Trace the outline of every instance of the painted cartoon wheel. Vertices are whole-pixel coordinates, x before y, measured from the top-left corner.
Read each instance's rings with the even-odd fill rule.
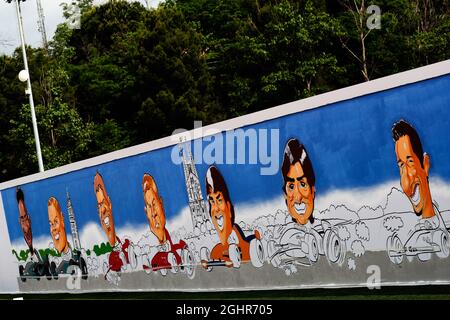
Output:
[[[319,250],[317,241],[316,237],[312,234],[308,234],[306,238],[307,243],[308,247],[308,258],[312,264],[318,261],[319,257]]]
[[[167,258],[167,260],[170,265],[171,266],[170,271],[174,274],[178,273],[179,269],[176,258],[173,252],[169,252]]]
[[[431,253],[427,252],[425,253],[423,253],[417,254],[418,259],[423,262],[427,261],[431,259]]]
[[[40,279],[40,278],[45,276],[45,264],[43,263],[36,263],[34,269],[34,273],[39,281]]]
[[[234,268],[239,268],[241,264],[241,252],[239,248],[236,244],[230,244],[229,247],[229,256]]]
[[[137,260],[137,256],[135,252],[135,248],[133,244],[130,244],[128,248],[128,257],[130,265],[132,269],[136,269],[137,267],[138,262]]]
[[[19,267],[19,272],[20,278],[22,282],[26,282],[27,279],[26,278],[24,275],[24,268],[21,264]]]
[[[271,264],[276,268],[280,267],[281,263],[281,259],[277,253],[276,243],[274,240],[270,240],[267,245],[268,256],[268,260],[269,258]]]
[[[151,262],[148,256],[148,254],[143,254],[142,257],[142,262],[144,271],[148,274],[151,274],[152,271]]]
[[[212,267],[208,265],[208,263],[210,260],[210,250],[206,247],[202,247],[200,251],[200,256],[201,262],[206,271],[210,272],[214,269]],[[205,266],[206,264],[206,268]]]
[[[108,273],[109,267],[108,263],[106,261],[104,262],[103,263],[103,274],[106,275]],[[109,258],[109,254],[106,258],[108,260]]]
[[[57,270],[56,263],[52,261],[50,264],[50,271],[53,276],[53,277],[56,281],[59,277],[58,272],[57,274]]]
[[[286,276],[290,276],[292,273],[292,271],[290,267],[288,266],[284,269]]]
[[[345,248],[343,244],[336,231],[329,229],[325,232],[324,239],[324,248],[325,254],[328,260],[333,263],[337,263],[342,262],[345,258]]]
[[[195,276],[195,261],[192,253],[190,250],[186,249],[187,250],[183,250],[183,261],[184,269],[189,279],[193,279]]]
[[[159,271],[162,276],[166,276],[168,272],[169,271],[165,268],[160,268]]]
[[[435,242],[439,245],[440,249],[440,251],[436,252],[436,255],[440,258],[446,258],[448,257],[450,253],[449,246],[449,240],[447,234],[441,230],[440,230],[434,233]]]
[[[403,260],[404,255],[403,252],[404,249],[401,241],[397,235],[392,235],[394,236],[389,236],[387,240],[387,249],[389,258],[393,264],[400,264]]]
[[[83,280],[87,280],[88,276],[88,271],[86,263],[83,257],[80,257],[79,266],[81,270]]]
[[[260,240],[256,238],[255,238],[250,241],[250,257],[252,265],[257,268],[262,267],[264,262],[264,251],[263,246]]]
[[[44,273],[47,279],[48,280],[52,280],[53,278],[50,270],[50,266],[48,262],[49,261],[47,261],[44,266],[45,270],[44,268]]]
[[[69,262],[69,266],[67,269],[67,273],[69,273],[70,275],[78,277],[78,276],[82,275],[82,271],[81,266],[79,263],[72,259],[71,258]],[[69,272],[70,270],[70,273]]]

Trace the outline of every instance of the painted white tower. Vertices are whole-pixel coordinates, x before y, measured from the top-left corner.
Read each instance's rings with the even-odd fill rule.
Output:
[[[189,204],[194,232],[198,229],[200,232],[204,233],[208,229],[209,215],[202,194],[200,182],[193,157],[191,152],[190,143],[182,142],[179,144],[180,154],[182,160],[185,182],[189,200]]]
[[[81,245],[80,241],[76,222],[70,196],[68,191],[66,188],[67,207],[70,224],[71,231],[73,243],[73,249],[80,251],[81,251]]]

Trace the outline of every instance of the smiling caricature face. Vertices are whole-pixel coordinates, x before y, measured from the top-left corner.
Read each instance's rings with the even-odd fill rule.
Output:
[[[162,200],[152,187],[145,191],[144,197],[145,205],[145,210],[148,221],[152,232],[158,239],[161,244],[166,241],[165,230],[165,226],[166,222],[164,210]]]
[[[226,201],[221,191],[215,192],[208,190],[208,199],[212,221],[218,234],[220,240],[223,245],[228,244],[228,238],[232,231],[233,224],[232,222],[231,205],[229,201]]]
[[[50,231],[53,242],[56,250],[60,253],[65,252],[68,246],[67,237],[65,230],[64,220],[61,211],[54,198],[50,198],[48,205],[48,215],[50,227]]]
[[[423,167],[420,160],[414,152],[409,135],[404,135],[398,139],[395,144],[395,148],[400,174],[401,186],[405,194],[410,201],[416,214],[425,218],[433,216],[434,212],[432,208],[432,201],[428,181],[428,174],[430,166],[430,160],[428,155],[424,154]]]
[[[108,238],[108,240],[111,246],[114,246],[116,241],[116,237],[114,223],[112,213],[112,205],[109,197],[104,191],[100,185],[97,188],[96,193],[97,205],[99,217],[102,227],[104,231]]]
[[[24,239],[30,249],[32,246],[32,235],[31,220],[26,208],[25,204],[23,200],[19,200],[18,204],[19,214],[19,222],[21,226],[22,232],[23,230]]]
[[[298,223],[303,225],[306,224],[312,213],[314,208],[314,204],[315,188],[309,184],[300,162],[296,162],[295,164],[290,166],[287,176],[285,187],[285,193],[286,201],[289,213]]]

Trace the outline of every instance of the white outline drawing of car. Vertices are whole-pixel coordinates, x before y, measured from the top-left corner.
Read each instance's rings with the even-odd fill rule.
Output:
[[[307,228],[297,224],[284,230],[278,240],[269,240],[267,246],[268,260],[274,267],[284,269],[289,276],[292,265],[310,266],[316,263],[319,259],[320,255],[324,255],[329,262],[336,263],[340,265],[344,262],[347,250],[345,240],[340,238],[338,227],[348,223],[347,221],[342,221],[333,225],[328,220],[321,220],[321,224],[311,228]]]
[[[387,238],[386,246],[388,256],[392,263],[397,264],[401,264],[405,255],[409,262],[413,260],[415,255],[421,261],[429,261],[434,252],[440,258],[446,258],[450,255],[449,242],[450,236],[440,213],[436,209],[436,213],[438,224],[434,226],[426,219],[422,219],[408,235],[406,239],[403,242],[397,232]]]

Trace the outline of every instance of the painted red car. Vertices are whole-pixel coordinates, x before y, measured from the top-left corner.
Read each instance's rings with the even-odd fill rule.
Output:
[[[148,270],[159,271],[163,276],[167,275],[169,269],[173,273],[178,273],[180,270],[186,273],[191,280],[195,275],[195,263],[194,258],[185,241],[181,240],[175,244],[172,241],[170,236],[166,230],[166,238],[167,240],[165,244],[158,246],[159,252],[156,253],[151,260],[151,267],[144,264],[144,270]]]

